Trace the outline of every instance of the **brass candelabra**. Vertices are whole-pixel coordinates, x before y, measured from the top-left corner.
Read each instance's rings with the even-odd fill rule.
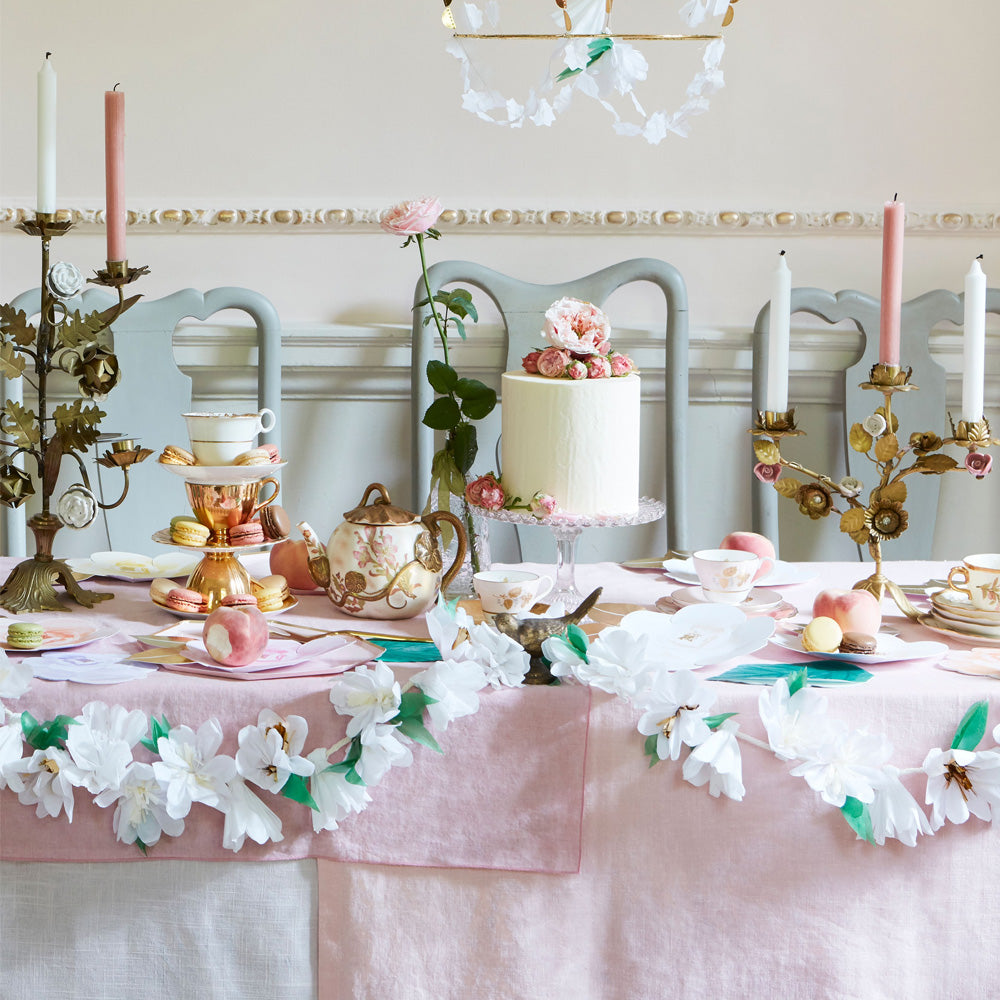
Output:
[[[6,399],[0,412],[0,502],[12,508],[22,505],[36,492],[31,476],[14,462],[19,455],[33,460],[41,491],[41,511],[27,521],[37,542],[35,555],[16,566],[0,589],[0,606],[15,612],[71,609],[61,602],[54,586],[59,583],[78,604],[89,607],[114,595],[82,590],[67,564],[52,556],[53,537],[62,525],[81,529],[93,521],[99,509],[112,509],[123,502],[129,490],[129,468],[152,454],[129,440],[115,441],[99,461],[102,466],[121,469],[125,480],[120,498],[108,504],[95,498],[81,453],[100,441],[99,422],[106,415],[95,403],[113,389],[120,377],[117,359],[102,335],[142,296],[124,297],[124,287],[149,271],[146,267],[130,268],[127,261],[109,261],[89,282],[116,289],[119,301],[109,309],[83,315],[78,311],[70,312],[66,302],[83,288],[83,277],[74,265],[59,263],[50,268],[50,241],[72,229],[71,221],[58,219],[55,213],[39,213],[16,228],[41,240],[41,306],[37,325],[28,322],[26,313],[8,304],[0,304],[0,371],[6,379],[23,378],[37,393],[37,413],[16,400]],[[47,377],[59,370],[77,379],[81,399],[49,409]],[[50,507],[64,456],[76,460],[82,482],[73,484],[57,499],[55,514]]]
[[[854,589],[868,590],[881,600],[887,593],[907,616],[915,620],[920,614],[897,584],[883,574],[881,544],[899,536],[908,526],[906,477],[915,473],[940,475],[957,469],[981,476],[987,472],[992,461],[978,450],[1000,442],[992,438],[988,420],[951,422],[953,436],[943,439],[929,432],[911,434],[906,445],[899,444],[898,420],[892,413],[893,394],[919,388],[910,381],[912,370],[878,363],[872,367],[869,379],[859,387],[882,393],[883,403],[869,418],[850,427],[848,442],[852,449],[871,458],[879,481],[869,492],[867,501],[861,499],[865,485],[849,475],[838,481],[781,456],[781,439],[805,434],[795,426],[794,411],[757,411],[752,429],[756,459],[755,474],[783,496],[796,502],[801,512],[815,521],[832,513],[840,514],[840,529],[859,544],[866,544],[875,564],[874,573],[855,584]],[[964,465],[940,450],[947,445],[956,445],[969,451]],[[805,481],[781,474],[787,469],[803,474]],[[839,510],[835,503],[843,501],[847,509]]]

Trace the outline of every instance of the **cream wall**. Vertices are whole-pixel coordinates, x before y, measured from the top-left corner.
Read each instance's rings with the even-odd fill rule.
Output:
[[[1000,71],[993,50],[1000,10],[991,0],[967,0],[958,16],[934,0],[873,4],[869,1],[745,0],[737,6],[723,63],[727,84],[686,139],[668,138],[658,147],[613,135],[606,113],[581,101],[551,128],[512,131],[481,122],[460,108],[457,64],[447,53],[436,0],[381,0],[377,3],[212,1],[83,6],[64,0],[1,0],[0,16],[0,287],[5,298],[37,282],[37,251],[11,223],[34,199],[34,79],[45,49],[53,51],[60,81],[58,205],[79,212],[78,230],[60,240],[58,253],[89,271],[104,259],[103,229],[92,213],[103,206],[102,91],[119,81],[127,92],[127,193],[141,221],[129,232],[129,259],[152,268],[139,290],[151,298],[185,286],[248,285],[272,298],[285,324],[285,506],[326,532],[372,479],[386,481],[401,498],[408,496],[408,318],[417,260],[372,223],[379,208],[404,198],[433,192],[453,211],[432,259],[470,258],[535,281],[558,281],[631,256],[659,256],[678,265],[688,283],[692,332],[691,501],[694,545],[714,544],[724,531],[748,524],[749,329],[769,293],[769,276],[778,248],[787,249],[796,284],[879,292],[879,206],[898,190],[910,216],[903,296],[942,286],[960,291],[962,276],[978,252],[999,286],[996,168],[1000,151],[992,118]],[[856,336],[839,328],[810,338],[798,317],[791,392],[810,434],[799,447],[819,464],[833,434],[827,415],[838,391],[829,371],[852,352]],[[662,467],[658,313],[654,296],[639,291],[612,299],[612,320],[644,360],[645,491],[657,494]],[[995,516],[998,476],[979,484],[954,474],[946,484],[935,545],[941,556],[1000,545]],[[207,331],[186,331],[178,340],[182,361],[194,372],[197,396],[220,406],[251,392],[251,373],[238,368],[219,383],[209,371],[234,331],[225,319]],[[786,556],[844,553],[834,524],[810,525],[786,508]],[[662,527],[583,536],[581,559],[662,549]],[[458,360],[472,370],[491,364],[500,347],[489,315]],[[960,336],[950,328],[937,334],[954,409],[959,397]],[[987,413],[999,421],[1000,371],[988,362]],[[663,46],[651,53],[652,74],[669,55]]]

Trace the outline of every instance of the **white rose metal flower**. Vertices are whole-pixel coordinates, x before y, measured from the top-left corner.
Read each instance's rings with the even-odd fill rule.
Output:
[[[69,262],[59,261],[50,267],[47,277],[47,284],[53,295],[59,298],[68,298],[80,292],[85,284],[84,275],[77,266]]]
[[[171,817],[166,809],[166,790],[156,778],[152,765],[141,762],[133,762],[128,768],[119,788],[103,790],[95,799],[98,805],[104,807],[117,803],[114,815],[114,823],[117,839],[124,844],[139,842],[147,847],[157,844],[162,833],[175,837],[184,831],[184,820]]]
[[[659,759],[678,760],[683,745],[695,747],[707,740],[713,734],[703,719],[715,701],[715,695],[691,670],[683,669],[667,675],[661,675],[654,690],[643,700],[646,710],[639,720],[637,730],[645,736],[656,735],[656,752]]]
[[[162,759],[152,764],[157,780],[167,788],[167,810],[172,819],[182,818],[187,815],[193,802],[200,802],[215,808],[221,808],[228,782],[236,776],[236,766],[233,757],[215,754],[222,742],[223,732],[217,719],[210,719],[201,725],[196,735],[188,726],[175,727],[157,741],[157,749]]]
[[[56,513],[60,521],[69,528],[80,529],[85,528],[95,520],[97,512],[97,502],[93,493],[82,484],[73,484],[59,498],[56,505]]]
[[[61,811],[65,811],[67,819],[71,821],[74,807],[73,791],[74,785],[69,779],[67,768],[72,768],[72,761],[66,752],[54,747],[35,751],[31,757],[12,762],[4,766],[4,776],[10,788],[18,794],[19,801],[25,805],[36,805],[36,814],[40,819],[46,816],[57,817]]]
[[[994,750],[978,751],[952,748],[946,749],[935,748],[928,752],[921,769],[927,774],[925,803],[932,806],[931,827],[937,831],[946,821],[956,824],[964,823],[972,815],[989,822],[995,809],[1000,816],[1000,753]]]
[[[885,418],[880,414],[873,414],[862,420],[862,426],[867,433],[874,437],[878,437],[886,430],[887,426]]]
[[[317,749],[308,755],[308,759],[314,764],[315,770],[310,782],[310,792],[319,809],[312,811],[313,832],[337,829],[340,822],[352,814],[362,812],[372,800],[365,786],[348,782],[343,773],[325,770],[329,764],[325,749]]]
[[[400,686],[389,666],[377,661],[372,668],[360,667],[339,679],[331,688],[330,700],[338,714],[352,716],[346,731],[348,737],[353,737],[370,726],[387,722],[398,713],[401,696]]]

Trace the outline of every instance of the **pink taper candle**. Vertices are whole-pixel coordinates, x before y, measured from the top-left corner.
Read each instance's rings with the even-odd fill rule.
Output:
[[[122,261],[127,259],[125,250],[126,214],[124,187],[124,92],[114,90],[105,92],[106,185],[107,261]]]
[[[899,366],[900,334],[900,320],[902,284],[903,239],[905,219],[905,203],[895,200],[885,203],[884,212],[881,294],[879,362],[891,366]]]

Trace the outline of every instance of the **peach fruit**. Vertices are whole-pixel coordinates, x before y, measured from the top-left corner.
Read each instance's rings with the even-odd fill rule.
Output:
[[[758,556],[761,560],[760,567],[754,577],[755,581],[772,571],[776,554],[774,546],[770,540],[764,536],[753,532],[738,531],[727,534],[719,545],[720,549],[748,551]]]
[[[264,615],[253,605],[219,606],[206,618],[203,629],[203,641],[210,655],[219,663],[229,666],[243,666],[255,662],[268,643],[268,622]]]
[[[882,617],[880,601],[872,594],[864,590],[853,590],[827,589],[820,592],[813,601],[813,617],[829,617],[836,621],[843,631],[860,632],[875,635],[879,629]]]
[[[269,563],[271,573],[285,577],[288,587],[293,590],[306,591],[314,591],[320,589],[311,576],[308,565],[308,555],[305,541],[288,539],[275,545],[270,552]]]

